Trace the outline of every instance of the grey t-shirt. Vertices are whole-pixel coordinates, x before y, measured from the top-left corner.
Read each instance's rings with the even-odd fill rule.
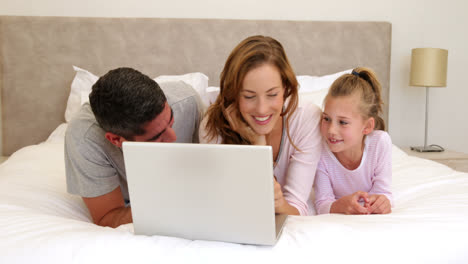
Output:
[[[110,143],[105,137],[105,132],[98,124],[93,113],[90,105],[86,103],[81,108],[79,112],[71,121],[68,126],[65,137],[65,162],[67,185],[67,189],[69,193],[79,195],[83,197],[95,197],[109,193],[120,186],[126,204],[129,203],[128,187],[125,170],[122,150],[118,147]],[[174,114],[174,121],[173,128],[177,137],[177,142],[191,143],[192,142],[198,142],[198,128],[202,110],[202,105],[198,93],[190,86],[182,82],[170,82],[160,84],[161,89],[164,91],[168,102],[172,109]]]

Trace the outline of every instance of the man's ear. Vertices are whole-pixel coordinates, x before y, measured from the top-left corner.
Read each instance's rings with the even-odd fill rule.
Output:
[[[365,123],[364,129],[363,130],[363,134],[366,135],[370,134],[374,129],[375,127],[375,119],[372,117],[370,117]]]
[[[116,146],[120,148],[122,147],[122,143],[127,140],[123,137],[110,132],[106,132],[105,134],[105,138],[111,143]]]

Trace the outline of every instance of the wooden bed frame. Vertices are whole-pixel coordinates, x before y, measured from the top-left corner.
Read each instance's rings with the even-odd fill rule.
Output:
[[[0,16],[0,69],[2,153],[8,155],[25,146],[42,142],[64,119],[65,108],[74,74],[73,65],[89,70],[99,76],[114,68],[124,66],[133,67],[152,77],[193,72],[204,72],[210,79],[210,85],[219,87],[219,74],[230,51],[245,37],[258,34],[272,36],[282,43],[297,75],[325,75],[365,65],[374,69],[382,83],[385,104],[384,119],[388,121],[388,109],[391,39],[391,24],[387,22],[326,22],[304,21],[268,21],[200,19],[118,18],[35,17]]]

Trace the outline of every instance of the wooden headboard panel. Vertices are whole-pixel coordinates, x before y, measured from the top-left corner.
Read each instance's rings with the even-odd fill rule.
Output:
[[[33,17],[0,16],[0,76],[3,155],[9,155],[21,147],[43,141],[59,124],[64,122],[64,112],[72,80],[74,76],[73,65],[86,69],[100,76],[113,68],[124,66],[133,67],[152,77],[164,74],[180,74],[198,71],[209,75],[211,86],[219,86],[219,76],[229,52],[245,37],[258,34],[272,36],[282,43],[297,75],[324,75],[359,66],[368,66],[375,70],[383,85],[385,105],[384,119],[388,120],[388,99],[391,40],[391,24],[387,22],[340,22],[240,20],[196,19],[122,18]]]

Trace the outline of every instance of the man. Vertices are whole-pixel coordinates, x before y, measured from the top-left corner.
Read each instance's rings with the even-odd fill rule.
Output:
[[[93,85],[89,104],[84,104],[78,113],[69,124],[65,137],[65,163],[68,193],[80,195],[89,210],[95,224],[113,227],[132,222],[130,203],[122,150],[123,141],[160,142],[198,142],[198,127],[201,113],[200,100],[197,92],[188,85],[182,82],[164,83],[161,88],[153,79],[131,68],[119,68],[110,71],[102,77]]]

